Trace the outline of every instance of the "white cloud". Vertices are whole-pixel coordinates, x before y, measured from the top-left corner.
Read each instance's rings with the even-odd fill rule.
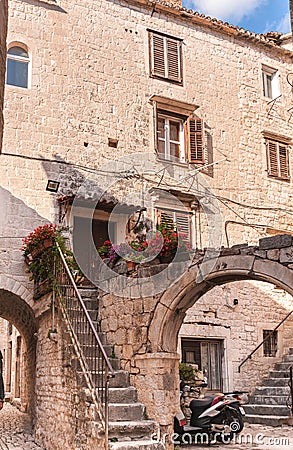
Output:
[[[287,33],[291,31],[290,16],[289,11],[288,13],[284,15],[284,16],[278,24],[277,23],[276,30],[283,33]]]
[[[276,31],[281,32],[285,34],[291,32],[290,13],[288,12],[282,17],[280,21],[277,21],[267,22],[265,26],[264,33],[271,31]]]
[[[195,9],[200,11],[205,14],[222,20],[236,23],[241,20],[245,16],[247,16],[254,12],[256,8],[267,2],[267,0],[205,0],[191,0],[192,4]]]

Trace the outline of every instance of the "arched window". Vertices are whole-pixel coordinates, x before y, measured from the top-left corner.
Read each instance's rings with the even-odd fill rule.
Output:
[[[19,46],[10,47],[7,53],[7,69],[6,82],[7,84],[24,88],[28,88],[29,61],[30,63],[28,52],[23,48]]]

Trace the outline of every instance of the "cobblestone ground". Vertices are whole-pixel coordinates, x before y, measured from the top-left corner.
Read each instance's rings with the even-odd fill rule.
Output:
[[[15,407],[14,407],[8,403],[5,403],[3,408],[0,412],[0,450],[44,450],[34,442],[33,436],[31,430],[30,420],[27,414],[22,413]]]
[[[214,450],[269,450],[293,450],[293,426],[268,427],[270,426],[246,424],[245,425],[243,432],[233,441],[228,445],[218,444],[214,444],[210,446],[201,444],[184,446],[177,447],[181,450]]]

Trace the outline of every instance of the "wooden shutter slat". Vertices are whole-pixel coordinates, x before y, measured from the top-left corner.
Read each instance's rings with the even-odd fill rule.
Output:
[[[164,41],[164,37],[158,35],[152,34],[152,44],[153,56],[152,60],[153,64],[152,69],[152,73],[153,75],[158,76],[165,77],[165,58]]]
[[[286,147],[286,146],[279,145],[279,152],[280,172],[280,177],[283,178],[289,178],[289,159],[288,150]]]
[[[190,240],[190,217],[188,213],[181,213],[177,212],[175,213],[176,217],[176,222],[177,230],[180,232],[184,233],[186,236],[186,238],[184,240],[189,242]]]
[[[188,158],[190,163],[195,164],[204,164],[204,154],[203,131],[203,123],[202,119],[196,118],[188,118],[187,123],[187,127],[188,149]]]
[[[277,144],[273,142],[269,141],[268,144],[268,153],[269,171],[269,175],[277,177],[279,173],[278,158]]]
[[[167,60],[168,74],[168,78],[179,81],[181,81],[180,68],[180,51],[181,43],[177,41],[169,39],[167,39]]]

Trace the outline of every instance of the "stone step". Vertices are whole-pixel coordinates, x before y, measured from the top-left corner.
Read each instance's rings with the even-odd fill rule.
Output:
[[[110,378],[109,383],[109,387],[114,388],[125,388],[130,386],[129,378],[129,374],[127,371],[119,370],[120,371],[115,371],[115,376],[114,378]]]
[[[284,396],[285,395],[274,395],[276,396],[268,395],[251,395],[253,396],[249,396],[249,404],[254,404],[273,405],[286,405],[286,402],[288,398],[288,395]]]
[[[83,298],[83,301],[87,310],[97,310],[98,306],[97,299],[91,298]]]
[[[112,403],[122,403],[126,404],[136,402],[137,400],[137,392],[135,388],[131,386],[124,388],[109,388],[109,402]]]
[[[126,421],[139,421],[143,420],[145,411],[145,406],[140,403],[130,403],[126,404],[120,403],[109,403],[109,420],[113,422]]]
[[[262,387],[286,387],[288,386],[289,378],[284,378],[286,377],[281,378],[277,378],[269,377],[271,378],[267,378],[262,381]]]
[[[281,371],[285,371],[289,373],[290,366],[292,366],[293,364],[289,362],[280,362],[282,363],[277,363],[274,367],[275,370]]]
[[[280,426],[284,424],[288,424],[290,420],[290,418],[289,417],[285,418],[284,416],[273,416],[267,415],[269,416],[263,415],[253,415],[247,414],[245,417],[245,422],[253,424],[262,424],[275,427]]]
[[[80,294],[83,299],[86,298],[95,298],[97,301],[98,296],[98,292],[97,288],[88,288],[79,287],[78,290]]]
[[[274,386],[272,387],[261,386],[257,388],[254,393],[254,396],[262,395],[269,396],[269,395],[276,396],[284,396],[289,394],[289,386],[285,387]]]
[[[155,427],[155,422],[148,420],[143,420],[141,421],[118,421],[114,422],[110,421],[109,424],[109,441],[116,439],[118,442],[123,441],[135,440],[144,439],[150,439],[152,434],[154,433]]]
[[[286,362],[288,362],[292,363],[290,364],[293,365],[293,354],[289,354],[284,356],[283,355],[282,362],[288,363]]]
[[[137,441],[133,441],[115,442],[110,442],[109,445],[109,450],[165,450],[165,447],[163,443],[154,443],[153,441],[149,440],[141,440]]]
[[[289,372],[285,371],[283,371],[273,370],[269,372],[269,378],[288,378]]]
[[[289,416],[290,414],[290,409],[283,405],[273,405],[247,404],[243,406],[246,414],[251,415],[265,415],[270,416],[268,415],[279,416]]]

